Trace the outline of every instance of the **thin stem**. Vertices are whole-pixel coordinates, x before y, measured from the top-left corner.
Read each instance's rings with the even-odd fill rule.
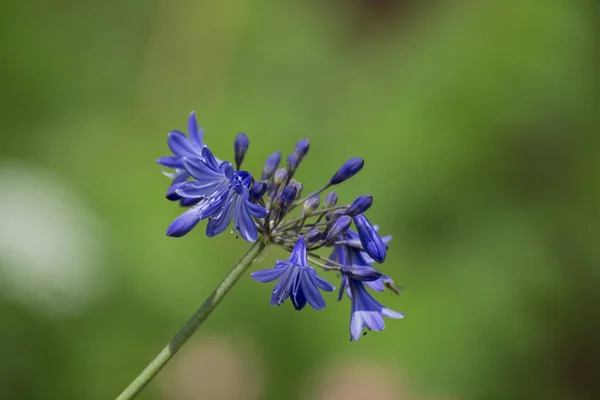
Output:
[[[253,244],[248,251],[211,294],[189,320],[186,324],[146,367],[127,387],[115,400],[129,400],[135,398],[187,341],[212,312],[223,298],[263,251],[267,245],[261,238]]]

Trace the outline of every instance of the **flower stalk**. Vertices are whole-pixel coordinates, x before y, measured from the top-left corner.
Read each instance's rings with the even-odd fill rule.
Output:
[[[129,400],[135,398],[188,340],[192,335],[203,323],[216,307],[223,298],[265,249],[267,245],[263,240],[258,240],[251,245],[247,252],[233,268],[189,320],[185,325],[133,381],[127,387],[115,400]]]

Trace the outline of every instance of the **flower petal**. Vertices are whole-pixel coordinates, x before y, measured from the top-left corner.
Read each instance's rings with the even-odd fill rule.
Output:
[[[279,278],[286,271],[285,268],[274,268],[272,269],[259,270],[251,273],[251,277],[255,280],[262,283],[266,283],[271,282]]]
[[[233,202],[233,196],[235,195],[230,195],[225,202],[221,211],[219,215],[209,220],[208,225],[207,223],[206,233],[208,237],[213,237],[221,233],[226,230],[234,216],[234,212],[235,208]]]
[[[322,310],[326,305],[325,300],[309,275],[307,271],[303,271],[300,273],[301,285],[305,296],[308,302],[314,309],[318,310]]]
[[[156,162],[168,168],[179,169],[183,168],[182,157],[178,156],[165,156],[157,159]]]
[[[219,170],[220,164],[216,159],[213,154],[207,146],[202,147],[202,156],[207,165],[214,170]]]
[[[258,218],[265,218],[267,215],[267,210],[263,207],[258,204],[251,203],[250,201],[246,200],[245,200],[248,211],[253,217]]]
[[[170,148],[174,155],[179,156],[194,156],[195,152],[187,137],[183,132],[176,130],[169,132],[167,141]]]
[[[258,236],[256,225],[246,205],[247,202],[242,195],[236,195],[235,206],[236,209],[235,214],[234,228],[246,241],[253,242],[257,240]],[[247,197],[247,188],[246,190],[246,199]]]
[[[227,181],[227,178],[218,168],[216,169],[211,168],[207,163],[197,158],[187,158],[187,157],[183,159],[183,163],[185,170],[197,180],[202,181]]]
[[[173,221],[170,225],[167,230],[167,235],[173,237],[180,237],[186,234],[193,229],[200,220],[197,208],[191,208],[185,212]]]
[[[404,318],[404,314],[402,313],[396,312],[392,310],[385,308],[383,308],[382,311],[382,315],[386,316],[384,317],[400,319]]]
[[[210,181],[201,181],[195,180],[182,183],[176,189],[176,193],[180,196],[184,198],[200,198],[205,197],[209,195],[215,191],[223,182],[218,180]]]
[[[293,247],[292,253],[289,259],[290,262],[298,266],[308,266],[307,255],[307,248],[305,240],[301,235],[295,244],[294,249]]]
[[[193,145],[195,145],[200,150],[203,146],[203,129],[198,130],[198,127],[195,112],[191,112],[188,121],[188,132],[189,136],[192,141]]]

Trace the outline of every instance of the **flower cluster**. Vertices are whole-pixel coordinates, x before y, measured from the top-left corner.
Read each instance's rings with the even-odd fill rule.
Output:
[[[315,268],[325,271],[335,271],[341,278],[338,300],[343,300],[345,291],[351,302],[350,336],[353,341],[358,340],[366,329],[380,331],[384,328],[384,318],[403,318],[403,314],[390,310],[378,302],[367,289],[380,292],[389,289],[397,294],[398,289],[392,280],[372,265],[384,263],[391,237],[380,237],[378,229],[364,214],[374,202],[371,195],[361,195],[348,205],[339,205],[336,191],[330,191],[321,199],[323,193],[354,176],[363,168],[364,161],[361,157],[347,160],[323,187],[302,197],[303,185],[293,177],[310,148],[308,139],[300,140],[281,168],[281,152],[275,152],[268,157],[259,180],[246,171],[240,169],[249,146],[248,136],[241,132],[234,139],[234,164],[216,158],[203,141],[203,129],[199,131],[194,112],[189,116],[187,137],[182,131],[172,131],[168,137],[168,143],[173,155],[159,158],[158,163],[175,171],[166,175],[173,180],[166,193],[167,199],[179,202],[186,210],[169,225],[167,235],[177,237],[187,234],[202,220],[207,220],[206,235],[212,237],[225,231],[233,221],[233,232],[250,242],[258,240],[281,247],[291,253],[288,260],[276,262],[274,268],[252,272],[252,278],[263,283],[276,281],[270,303],[277,306],[289,298],[294,308],[301,311],[307,304],[317,310],[322,310],[326,304],[321,291],[330,292],[336,288],[318,274]],[[315,252],[322,248],[332,248],[329,257],[323,257]]]

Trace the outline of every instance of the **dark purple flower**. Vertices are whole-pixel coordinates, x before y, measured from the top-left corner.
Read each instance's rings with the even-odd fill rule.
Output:
[[[256,271],[251,274],[253,279],[262,283],[266,283],[278,280],[273,290],[270,303],[275,306],[279,306],[290,296],[293,305],[296,310],[301,310],[307,303],[317,310],[322,310],[326,305],[321,293],[319,289],[329,292],[333,291],[335,287],[325,280],[317,275],[316,271],[308,265],[306,243],[303,237],[299,237],[295,245],[288,261],[277,261],[273,269]]]
[[[359,172],[362,168],[364,164],[364,160],[361,158],[352,158],[344,163],[343,165],[330,180],[330,184],[333,185],[341,183],[346,180],[350,178]]]
[[[165,173],[166,176],[173,179],[172,185],[186,181],[190,176],[188,172],[184,169],[183,158],[202,158],[201,154],[203,146],[203,129],[199,130],[194,111],[189,115],[188,124],[188,133],[189,137],[179,130],[174,130],[169,133],[168,138],[168,145],[174,155],[161,157],[155,161],[167,168],[175,169],[175,173]]]
[[[253,218],[264,218],[268,212],[261,206],[250,202],[248,198],[250,185],[252,180],[251,175],[245,171],[234,171],[232,165],[228,162],[218,162],[206,145],[202,151],[202,158],[190,159],[184,158],[184,166],[187,172],[195,179],[181,184],[176,188],[176,193],[183,198],[198,200],[196,204],[172,222],[167,231],[167,235],[177,237],[185,235],[201,220],[209,218],[206,233],[210,238],[224,231],[234,219],[234,230],[247,241],[255,241],[259,235]]]

